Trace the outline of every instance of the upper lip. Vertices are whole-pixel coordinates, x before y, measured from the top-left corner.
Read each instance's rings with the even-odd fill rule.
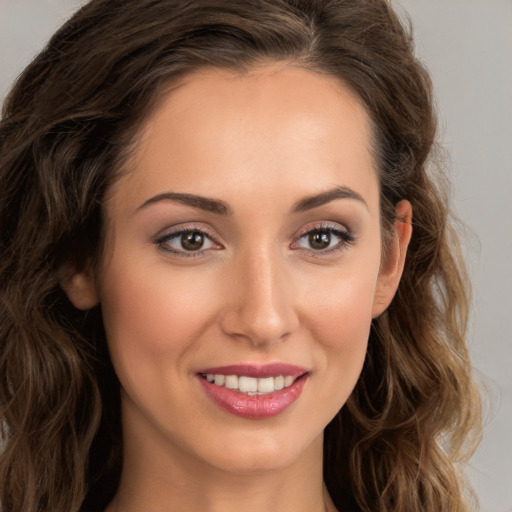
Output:
[[[204,368],[200,370],[196,373],[205,374],[232,375],[245,376],[256,378],[262,378],[280,376],[292,376],[296,378],[308,372],[307,368],[285,363],[273,363],[260,365],[247,363]]]

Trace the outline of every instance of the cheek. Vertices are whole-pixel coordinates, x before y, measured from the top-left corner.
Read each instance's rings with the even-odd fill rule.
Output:
[[[355,258],[335,271],[327,272],[323,275],[305,278],[301,286],[307,292],[303,295],[309,299],[302,305],[302,314],[308,317],[308,323],[313,330],[314,338],[320,340],[327,350],[334,351],[342,350],[347,351],[355,350],[360,351],[361,344],[365,345],[367,340],[372,318],[372,312],[379,267],[378,253],[378,247],[373,256],[371,252],[361,255],[366,257]]]
[[[318,302],[315,309],[311,308],[311,314],[318,320],[310,322],[313,337],[317,342],[322,363],[338,388],[344,402],[358,379],[365,358],[369,333],[372,319],[371,315],[373,298],[371,286],[362,287],[360,283],[345,282],[334,289],[322,300]]]
[[[323,287],[310,287],[310,298],[303,314],[308,316],[303,323],[309,325],[310,337],[316,340],[315,349],[315,357],[319,371],[324,375],[323,386],[325,392],[315,405],[315,414],[325,414],[324,408],[329,409],[325,420],[329,422],[346,401],[352,392],[360,375],[365,360],[368,340],[372,319],[372,311],[378,268],[378,260],[369,265],[351,266],[339,271],[337,275],[325,280]]]
[[[172,379],[187,353],[194,348],[201,331],[213,316],[211,312],[211,301],[204,292],[204,283],[200,279],[190,280],[186,276],[154,263],[145,265],[141,261],[133,262],[114,257],[104,275],[101,294],[102,308],[106,334],[113,364],[120,379],[125,387],[132,387],[129,382],[151,384],[153,376],[158,373],[165,379]]]
[[[353,391],[361,374],[366,355],[371,321],[371,316],[368,311],[368,300],[361,294],[358,298],[347,290],[331,297],[333,304],[336,299],[338,307],[331,305],[330,309],[323,308],[323,313],[318,310],[319,318],[323,318],[322,324],[317,326],[317,332],[312,334],[317,339],[318,347],[316,361],[322,377],[321,382],[322,393],[316,395],[310,414],[322,419],[324,428],[346,403]]]

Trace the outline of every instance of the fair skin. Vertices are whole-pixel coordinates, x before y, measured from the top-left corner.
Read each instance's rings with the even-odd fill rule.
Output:
[[[370,146],[369,118],[360,102],[337,80],[311,71],[269,64],[242,75],[222,70],[198,70],[164,98],[145,125],[128,172],[113,185],[105,207],[108,223],[105,257],[98,273],[90,269],[70,273],[61,284],[76,307],[86,310],[100,301],[113,364],[121,384],[124,455],[122,480],[108,512],[231,512],[320,512],[336,510],[323,486],[322,469],[323,430],[347,400],[356,383],[364,361],[371,320],[386,310],[398,286],[410,237],[411,206],[406,200],[398,204],[394,241],[388,254],[382,256],[378,181]],[[258,367],[280,362],[304,368],[300,391],[289,407],[269,417],[247,417],[222,408],[206,391],[201,369],[242,364]],[[185,197],[169,194],[186,194],[217,200],[214,205]]]

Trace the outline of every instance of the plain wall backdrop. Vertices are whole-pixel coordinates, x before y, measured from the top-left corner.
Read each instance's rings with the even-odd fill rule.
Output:
[[[482,512],[512,512],[512,182],[512,0],[399,0],[392,3],[402,12],[407,11],[412,19],[418,54],[432,73],[439,107],[440,139],[450,152],[454,186],[453,195],[455,211],[475,234],[467,236],[466,250],[475,293],[470,346],[477,371],[488,387],[491,399],[485,421],[484,439],[473,460],[472,480],[479,496]],[[58,27],[82,2],[78,0],[0,0],[0,101],[4,97],[13,81]]]

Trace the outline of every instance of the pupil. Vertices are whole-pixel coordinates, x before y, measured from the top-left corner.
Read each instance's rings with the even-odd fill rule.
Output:
[[[189,232],[182,234],[181,239],[181,243],[183,248],[188,251],[192,251],[200,249],[203,245],[204,241],[204,235],[198,232]]]
[[[330,233],[326,231],[319,231],[309,235],[309,242],[311,247],[315,249],[324,249],[330,245]]]

